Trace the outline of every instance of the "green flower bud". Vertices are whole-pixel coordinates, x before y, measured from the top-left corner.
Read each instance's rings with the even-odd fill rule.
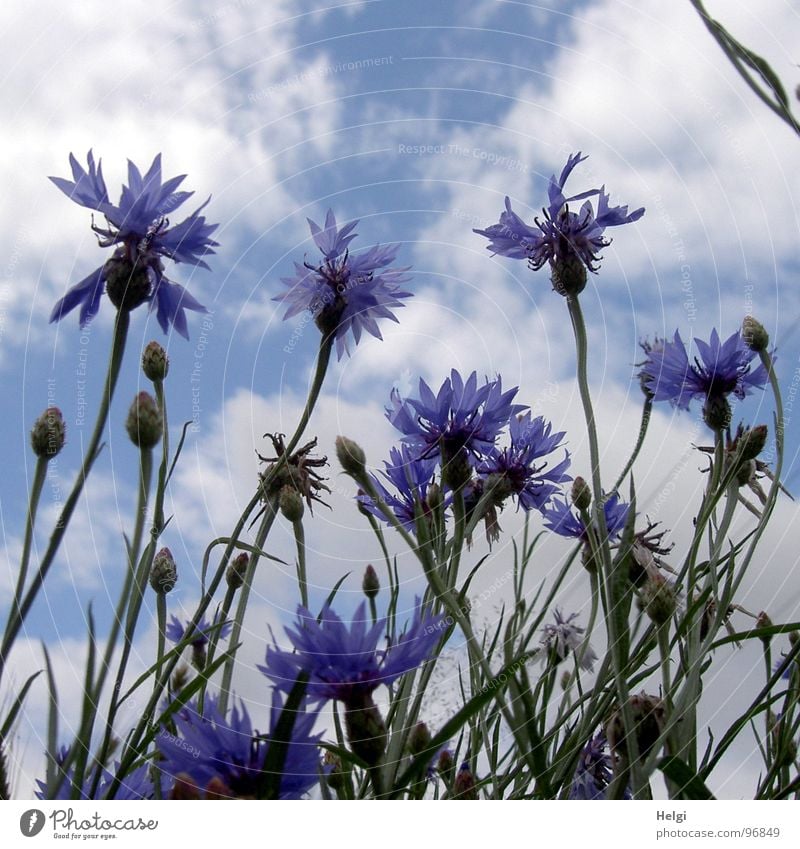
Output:
[[[335,444],[337,457],[345,473],[356,479],[363,478],[366,473],[366,459],[364,451],[358,444],[346,437],[342,436],[337,436]]]
[[[279,495],[279,503],[280,511],[287,520],[294,523],[302,519],[304,512],[304,505],[302,497],[294,487],[289,485],[284,485],[281,489]]]
[[[413,756],[421,754],[427,751],[430,746],[432,737],[430,731],[424,722],[418,722],[411,731],[407,743],[408,752]]]
[[[765,611],[761,611],[756,618],[756,628],[767,628],[772,627],[773,623],[770,617]],[[772,640],[772,636],[762,636],[761,639],[764,644],[768,646]]]
[[[61,411],[55,407],[48,407],[36,421],[31,432],[31,442],[32,448],[37,457],[43,457],[49,459],[56,456],[62,449],[65,443],[65,425]]]
[[[456,775],[452,797],[452,799],[473,801],[479,798],[474,776],[467,762],[464,762]]]
[[[169,360],[163,347],[157,341],[151,341],[146,347],[142,356],[142,370],[146,377],[153,382],[162,381],[166,378],[169,368]]]
[[[229,587],[233,589],[237,589],[243,586],[249,561],[249,553],[243,552],[229,562],[226,571],[226,581]]]
[[[674,588],[662,575],[654,575],[647,579],[641,589],[641,593],[639,597],[639,605],[654,623],[661,625],[669,621],[677,606],[677,601]]]
[[[426,499],[428,507],[432,511],[436,511],[441,507],[444,501],[442,490],[438,483],[433,482],[428,486]]]
[[[380,589],[380,583],[376,572],[373,566],[370,564],[366,567],[362,582],[362,589],[365,596],[369,599],[373,599],[377,597]]]
[[[163,594],[169,593],[175,586],[177,582],[177,570],[173,557],[169,548],[164,547],[156,554],[151,567],[149,578],[149,582],[151,586],[156,593]]]
[[[571,500],[575,507],[580,510],[588,510],[591,504],[592,498],[591,490],[586,480],[579,476],[574,479],[571,489]]]
[[[731,451],[737,452],[739,459],[743,462],[755,460],[764,448],[768,437],[768,429],[766,425],[760,425],[745,430],[737,436],[731,447]]]
[[[131,441],[140,448],[152,448],[157,445],[162,435],[163,421],[161,413],[155,400],[146,392],[140,392],[134,400],[130,408],[126,422],[126,428]]]
[[[131,311],[139,306],[148,299],[151,289],[151,283],[147,268],[140,263],[132,262],[128,258],[114,256],[105,263],[104,272],[106,283],[106,293],[113,304],[121,311]]]
[[[759,352],[766,351],[769,343],[769,336],[763,325],[752,316],[749,315],[744,318],[742,326],[742,337],[746,345],[752,350]]]

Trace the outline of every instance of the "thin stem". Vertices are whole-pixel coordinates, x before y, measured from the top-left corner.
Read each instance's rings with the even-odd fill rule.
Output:
[[[265,506],[265,511],[254,542],[254,551],[251,552],[246,571],[244,582],[240,589],[238,603],[229,643],[230,651],[224,665],[218,705],[219,712],[224,716],[226,712],[228,700],[230,695],[237,650],[240,640],[242,627],[257,564],[260,557],[256,552],[263,549],[268,535],[277,515],[278,507],[278,496],[276,495],[269,499]]]
[[[49,457],[45,455],[37,458],[30,494],[23,547],[14,599],[14,609],[18,609],[21,601],[26,579],[32,544],[35,521],[39,500],[46,477],[47,468]]]
[[[627,463],[618,477],[614,485],[613,490],[618,490],[621,485],[633,466],[639,454],[644,443],[651,417],[652,409],[652,398],[646,397],[643,406],[642,415],[639,432],[636,444]]]
[[[13,643],[53,563],[91,469],[99,454],[100,441],[105,427],[111,402],[117,383],[123,358],[130,319],[128,311],[118,311],[116,318],[107,374],[95,425],[87,447],[82,465],[72,489],[62,509],[39,567],[22,602],[11,611],[0,648],[0,681]]]
[[[293,527],[297,553],[297,575],[301,598],[301,602],[304,608],[309,608],[307,576],[306,559],[306,549],[302,519],[297,521],[293,522]]]

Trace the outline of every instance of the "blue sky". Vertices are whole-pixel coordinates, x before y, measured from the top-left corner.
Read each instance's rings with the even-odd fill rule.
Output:
[[[39,543],[73,477],[92,418],[79,419],[83,402],[93,411],[105,368],[112,314],[108,302],[86,333],[71,315],[55,327],[46,321],[55,299],[102,261],[86,210],[70,203],[45,177],[68,175],[68,153],[100,155],[112,197],[129,157],[143,168],[162,151],[165,175],[184,173],[198,203],[212,196],[206,215],[220,224],[211,272],[180,267],[172,275],[210,308],[208,319],[190,315],[191,341],[164,337],[153,318],[138,310],[105,451],[42,603],[36,608],[18,664],[27,669],[42,637],[66,658],[80,657],[87,601],[101,611],[122,570],[121,534],[132,526],[134,454],[121,423],[139,385],[138,352],[152,337],[167,345],[172,364],[168,384],[170,421],[195,420],[169,500],[174,519],[164,538],[176,554],[182,581],[170,601],[189,609],[198,592],[194,574],[208,540],[227,531],[252,492],[264,432],[290,430],[304,396],[318,338],[312,326],[296,335],[272,299],[295,261],[314,251],[305,218],[321,221],[330,206],[341,221],[360,218],[358,246],[398,241],[401,264],[414,266],[413,298],[381,342],[370,340],[333,368],[311,432],[329,455],[340,431],[362,441],[377,466],[393,438],[381,410],[393,385],[409,393],[419,376],[438,384],[452,366],[520,385],[520,398],[567,430],[577,466],[586,456],[572,376],[574,357],[565,304],[524,263],[491,257],[470,229],[496,221],[507,193],[523,217],[532,218],[544,203],[547,178],[577,149],[591,156],[574,174],[576,190],[605,184],[615,202],[648,208],[643,220],[618,232],[584,298],[592,347],[591,369],[609,477],[623,464],[642,399],[631,375],[641,337],[675,332],[707,338],[712,326],[728,336],[750,310],[766,325],[779,349],[778,373],[786,398],[796,392],[800,361],[796,187],[799,141],[745,90],[687,3],[557,2],[357,2],[353,3],[255,2],[146,4],[132,1],[114,5],[43,3],[34,17],[22,5],[0,12],[0,41],[4,56],[3,220],[0,224],[0,369],[6,412],[0,423],[4,475],[0,490],[4,560],[0,560],[0,600],[7,600],[32,469],[27,432],[49,402],[63,408],[69,442],[44,493]],[[701,484],[691,444],[705,440],[695,416],[660,409],[639,470],[640,498],[658,516],[685,527]],[[344,482],[332,468],[334,511],[318,510],[308,529],[317,598],[348,570],[355,598],[364,564],[377,557]],[[796,85],[800,20],[788,3],[708,4],[745,42],[766,57],[791,90]],[[797,597],[784,589],[797,559],[789,531],[796,512],[786,503],[771,544],[769,581],[752,581],[753,606],[774,606],[777,619],[796,613]],[[291,576],[265,569],[250,619],[254,660],[262,650],[266,621],[277,622],[296,602]],[[800,417],[788,413],[788,483],[796,483]],[[735,412],[746,420],[772,422],[772,406],[760,395]],[[292,558],[287,533],[278,528],[273,550]],[[423,585],[409,566],[408,597]]]

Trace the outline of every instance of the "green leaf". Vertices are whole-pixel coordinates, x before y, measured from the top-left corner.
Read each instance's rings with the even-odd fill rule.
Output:
[[[309,676],[307,672],[303,672],[297,679],[290,692],[277,723],[271,734],[262,770],[264,774],[260,782],[258,798],[276,800],[280,798],[280,791],[285,763],[292,737],[293,730],[306,690]]]
[[[671,781],[680,788],[680,798],[692,800],[715,800],[714,796],[699,776],[680,758],[673,756],[668,756],[659,761],[657,768]]]
[[[29,690],[34,680],[41,674],[42,670],[38,670],[29,677],[26,681],[8,713],[5,721],[0,729],[0,744],[6,739],[10,732],[14,722],[23,704]]]

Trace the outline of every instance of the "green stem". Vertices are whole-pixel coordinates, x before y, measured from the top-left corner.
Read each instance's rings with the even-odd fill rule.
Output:
[[[602,577],[606,585],[606,596],[609,607],[606,611],[606,622],[614,679],[624,730],[625,741],[631,768],[631,787],[633,798],[644,798],[646,777],[642,774],[637,742],[635,737],[629,690],[625,674],[625,659],[623,655],[623,637],[613,607],[615,597],[612,585],[612,564],[604,506],[604,496],[601,480],[599,448],[596,425],[588,379],[588,342],[585,324],[578,296],[567,296],[567,304],[575,338],[577,367],[577,380],[584,412],[590,451],[594,522],[599,539],[599,551],[602,562],[597,564],[602,571]]]
[[[38,505],[46,476],[49,457],[45,455],[37,458],[30,494],[23,547],[14,599],[14,609],[19,609],[25,584],[33,539],[33,533]]]
[[[308,609],[309,605],[308,592],[306,560],[306,549],[302,519],[297,521],[293,522],[293,527],[297,553],[297,574],[302,606]]]
[[[639,432],[636,444],[628,461],[623,469],[614,485],[613,490],[618,490],[625,478],[632,468],[640,452],[643,445],[651,418],[652,408],[652,398],[646,396],[643,408]]]
[[[107,375],[94,428],[87,447],[82,465],[72,489],[62,509],[39,567],[22,602],[11,611],[0,648],[0,681],[9,654],[18,633],[53,563],[91,469],[99,454],[99,447],[119,375],[124,353],[130,319],[128,311],[119,311],[116,317]]]
[[[260,556],[253,550],[250,555],[243,585],[240,589],[238,603],[229,642],[230,650],[224,665],[218,705],[218,709],[224,717],[231,690],[232,680],[238,646],[240,641],[242,626],[257,565]],[[268,535],[277,515],[278,507],[278,496],[274,495],[265,505],[265,512],[254,541],[254,549],[263,550]]]

